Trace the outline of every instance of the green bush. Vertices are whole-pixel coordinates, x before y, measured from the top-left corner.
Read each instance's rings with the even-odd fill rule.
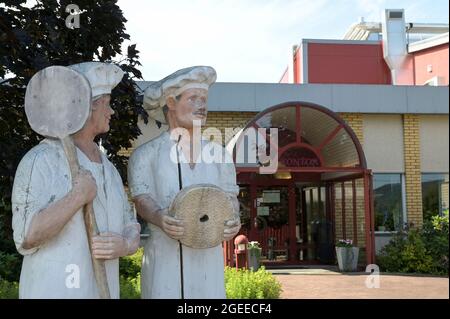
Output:
[[[399,232],[382,250],[379,256],[377,256],[377,262],[382,271],[410,273],[425,273],[439,275],[448,275],[449,265],[448,261],[449,251],[449,241],[448,212],[442,216],[435,216],[432,220],[425,223],[422,229],[418,230],[410,230],[407,234],[403,232]]]
[[[22,260],[22,256],[17,253],[9,253],[0,251],[0,277],[6,280],[11,282],[15,282],[19,281],[21,269]]]
[[[414,273],[431,273],[433,261],[431,257],[427,252],[425,245],[418,230],[412,230],[407,233],[399,233],[393,238],[391,242],[382,249],[380,256],[377,257],[378,264],[383,271],[391,272]]]
[[[119,262],[120,284],[120,299],[140,299],[141,292],[140,291],[140,274],[143,255],[143,248],[139,248],[135,254],[128,256],[120,258]]]
[[[120,298],[123,299],[140,299],[141,295],[140,288],[140,274],[139,274],[134,278],[130,278],[132,277],[127,278],[122,275],[120,275]]]
[[[1,279],[0,280],[0,299],[18,299],[19,295],[19,284],[16,282],[9,282],[5,280]]]
[[[279,298],[282,290],[281,285],[271,273],[267,271],[262,267],[256,272],[246,269],[242,269],[236,270],[235,268],[227,267],[225,269],[225,281],[226,295],[228,299],[275,299]]]
[[[120,275],[125,277],[126,278],[136,278],[140,274],[143,255],[143,249],[142,247],[137,250],[135,254],[131,255],[132,256],[121,257],[119,261],[119,269]]]
[[[433,261],[432,273],[442,275],[448,275],[449,267],[449,220],[448,209],[443,216],[434,216],[431,221],[425,223],[421,233],[427,250]]]

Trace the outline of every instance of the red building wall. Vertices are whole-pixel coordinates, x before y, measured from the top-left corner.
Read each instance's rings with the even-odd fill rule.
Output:
[[[331,83],[354,84],[391,84],[391,77],[389,68],[384,60],[381,43],[378,45],[358,44],[318,43],[308,43],[308,83]]]
[[[294,69],[294,83],[303,83],[301,67],[301,58],[302,60],[301,48],[298,48],[294,55],[293,67]]]

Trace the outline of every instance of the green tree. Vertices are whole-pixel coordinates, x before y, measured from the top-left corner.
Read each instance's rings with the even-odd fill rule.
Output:
[[[137,125],[138,116],[142,116],[147,123],[147,114],[142,107],[141,99],[135,81],[142,78],[141,72],[136,68],[140,65],[136,44],[129,45],[126,52],[122,52],[121,47],[124,40],[130,40],[129,35],[125,31],[125,19],[115,0],[77,0],[76,3],[81,11],[79,28],[67,28],[66,19],[69,14],[64,9],[74,1],[68,0],[40,0],[31,8],[25,6],[26,0],[7,0],[4,7],[0,7],[0,185],[0,266],[6,259],[9,265],[14,264],[14,256],[20,261],[13,244],[11,224],[11,194],[14,176],[18,163],[28,150],[37,144],[42,138],[33,132],[29,126],[23,109],[26,86],[32,76],[38,71],[50,65],[68,65],[88,61],[106,61],[118,64],[125,73],[123,80],[112,93],[112,106],[115,110],[110,132],[101,137],[103,146],[107,149],[111,159],[126,182],[126,164],[127,158],[119,153],[119,149],[131,147],[130,140],[138,136],[140,131]],[[19,266],[15,274],[2,274],[5,278],[18,280]]]

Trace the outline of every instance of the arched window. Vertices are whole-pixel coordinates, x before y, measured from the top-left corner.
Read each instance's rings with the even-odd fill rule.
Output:
[[[336,169],[355,168],[366,169],[366,162],[362,147],[352,129],[335,113],[324,107],[315,104],[304,102],[292,102],[281,104],[270,108],[260,113],[248,123],[244,130],[232,139],[227,147],[229,151],[233,151],[237,169],[244,168],[251,171],[251,168],[258,169],[262,164],[258,155],[252,154],[255,150],[254,143],[260,147],[265,145],[267,155],[277,147],[278,155],[278,168],[282,170],[287,169],[298,171],[304,168],[313,168]],[[278,137],[277,143],[270,143],[270,129],[277,129]]]

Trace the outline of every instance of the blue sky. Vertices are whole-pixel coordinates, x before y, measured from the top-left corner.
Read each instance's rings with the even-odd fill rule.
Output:
[[[131,37],[131,43],[137,43],[144,79],[152,81],[157,80],[181,68],[193,65],[211,65],[217,70],[219,82],[278,82],[287,65],[292,45],[297,44],[304,38],[333,39],[342,39],[347,30],[362,17],[367,21],[380,21],[381,11],[386,8],[397,9],[405,9],[406,22],[439,23],[448,23],[448,0],[416,0],[410,1],[366,0],[184,0],[119,0],[119,4],[128,20],[126,28]]]

